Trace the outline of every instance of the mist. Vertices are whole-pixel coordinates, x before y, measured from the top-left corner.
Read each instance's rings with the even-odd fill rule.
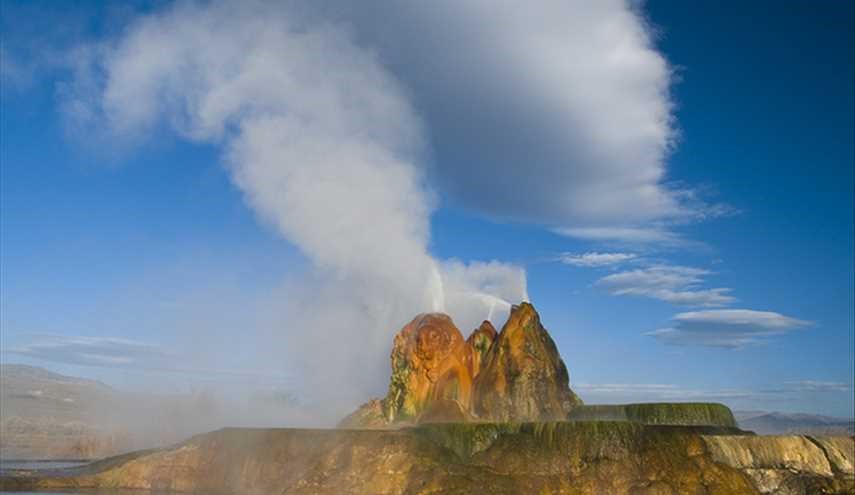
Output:
[[[663,186],[664,158],[674,137],[669,96],[670,68],[651,46],[651,36],[643,17],[624,2],[606,2],[595,8],[582,1],[568,9],[547,1],[522,16],[511,6],[441,4],[428,13],[417,7],[370,2],[361,10],[333,2],[180,2],[131,18],[120,34],[80,45],[67,52],[73,76],[59,93],[70,136],[98,148],[132,150],[166,133],[199,145],[215,147],[233,182],[260,223],[300,250],[310,269],[286,274],[280,283],[252,295],[214,293],[194,297],[194,307],[172,317],[166,325],[182,343],[180,355],[198,369],[220,369],[235,346],[247,360],[292,377],[287,386],[315,413],[282,419],[328,426],[367,398],[383,395],[389,371],[388,356],[393,334],[419,312],[447,311],[465,335],[486,318],[500,328],[513,304],[529,299],[524,266],[499,260],[438,259],[431,254],[430,215],[446,200],[492,219],[534,222],[551,228],[622,225],[692,215],[679,198],[691,196]],[[378,21],[381,13],[393,14],[413,29],[412,33]],[[226,397],[243,390],[218,384],[211,388]],[[634,204],[631,210],[609,198],[620,197]],[[428,74],[422,61],[437,70]]]
[[[314,419],[324,425],[383,388],[392,334],[418,313],[450,310],[465,333],[486,317],[500,321],[513,303],[527,299],[524,269],[505,263],[443,263],[429,255],[430,217],[437,201],[425,178],[426,132],[397,80],[383,68],[372,52],[355,45],[345,27],[332,23],[309,23],[285,4],[216,2],[208,4],[182,3],[134,20],[119,39],[79,48],[76,80],[64,103],[69,121],[77,129],[86,128],[104,140],[134,146],[163,125],[185,140],[220,146],[223,163],[259,220],[296,246],[312,265],[309,273],[284,280],[281,286],[260,298],[236,338],[247,339],[260,347],[274,346],[286,368],[299,375],[299,393],[325,411]]]

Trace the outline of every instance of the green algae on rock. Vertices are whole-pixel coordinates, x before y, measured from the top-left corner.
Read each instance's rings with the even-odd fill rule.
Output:
[[[513,308],[501,332],[497,333],[490,322],[484,321],[465,341],[449,316],[436,313],[418,315],[395,336],[391,357],[391,376],[386,398],[369,401],[340,422],[339,426],[346,428],[375,428],[387,426],[402,426],[428,422],[504,421],[537,421],[566,419],[568,412],[583,402],[569,389],[569,375],[555,345],[531,303],[523,303]]]
[[[650,403],[619,405],[587,405],[569,388],[569,374],[554,342],[531,304],[524,302],[514,307],[499,333],[486,320],[465,341],[449,316],[435,313],[418,315],[395,336],[391,359],[391,376],[386,398],[369,401],[341,421],[339,428],[381,428],[406,426],[429,422],[535,422],[573,420],[578,421],[626,421],[652,425],[673,425],[735,427],[736,423],[730,410],[725,405],[714,403]]]
[[[569,387],[569,374],[553,340],[541,323],[539,315],[531,304],[524,302],[512,309],[508,319],[484,359],[485,364],[475,383],[473,406],[475,414],[484,421],[545,421],[564,420],[573,408],[583,403]]]
[[[723,436],[706,427],[651,426],[633,422],[590,422],[432,424],[393,430],[227,429],[200,435],[171,448],[142,452],[103,461],[83,468],[59,471],[45,477],[23,472],[0,475],[0,490],[67,489],[138,489],[235,495],[372,493],[393,495],[444,493],[518,494],[523,493],[619,494],[748,494],[781,493],[804,495],[817,493],[844,494],[855,491],[855,444],[851,437],[813,439],[799,436],[767,437],[739,434],[722,427]]]
[[[613,405],[584,405],[573,409],[567,418],[574,421],[628,421],[651,425],[715,426],[726,427],[738,427],[730,409],[726,405],[715,403],[641,403],[637,404]]]

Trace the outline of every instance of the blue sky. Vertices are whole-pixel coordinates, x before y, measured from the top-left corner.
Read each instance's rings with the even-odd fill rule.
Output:
[[[602,10],[544,3],[543,16],[527,24],[512,13],[454,12],[453,4],[437,6],[407,37],[375,20],[383,1],[365,3],[364,11],[329,1],[314,9],[272,12],[311,32],[318,18],[346,26],[344,37],[317,35],[323,44],[280,32],[234,55],[225,44],[202,55],[173,48],[199,41],[170,26],[198,19],[203,40],[206,20],[225,34],[243,34],[258,12],[226,22],[216,4],[142,3],[130,9],[90,2],[73,6],[4,1],[0,192],[0,299],[3,361],[31,363],[128,387],[185,389],[203,384],[235,383],[294,388],[307,396],[345,377],[355,379],[354,396],[383,392],[391,335],[414,311],[434,309],[422,297],[436,291],[423,285],[438,265],[448,310],[462,326],[488,315],[472,301],[530,298],[557,343],[578,393],[587,401],[712,400],[736,407],[853,416],[853,83],[853,6],[851,2],[648,2],[638,9],[604,2]],[[269,73],[250,67],[240,109],[218,122],[223,73],[206,68],[252,52],[299,60]],[[264,80],[293,75],[344,80],[344,90],[316,82],[268,95]],[[200,65],[204,81],[157,66],[160,54]],[[589,26],[601,22],[628,34],[616,53]],[[286,167],[321,148],[313,169]],[[275,137],[284,127],[300,138],[291,147]],[[579,24],[572,34],[553,18]],[[351,104],[328,109],[343,94]],[[373,181],[374,163],[389,163]],[[325,197],[325,184],[344,183]],[[541,41],[532,26],[552,35]],[[146,83],[164,85],[150,94]],[[207,91],[217,98],[194,100]],[[617,53],[617,65],[602,62]]]

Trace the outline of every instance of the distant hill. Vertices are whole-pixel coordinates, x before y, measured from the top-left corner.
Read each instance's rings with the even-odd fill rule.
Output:
[[[85,409],[95,401],[102,400],[117,393],[101,382],[58,374],[38,367],[16,364],[0,364],[0,397],[3,401],[0,408],[20,415],[37,416],[49,415],[61,418],[77,419],[82,409]]]
[[[96,386],[104,388],[109,388],[100,382],[76,377],[72,377],[55,373],[39,367],[21,364],[0,364],[0,369],[4,383],[8,383],[15,380],[30,380],[54,382],[70,384],[87,385]]]
[[[755,411],[734,411],[739,426],[743,429],[753,431],[758,434],[776,435],[787,434],[836,435],[855,435],[855,419],[840,418],[811,414],[796,413],[790,414],[777,412]]]
[[[63,458],[67,459],[92,458],[115,453],[126,447],[126,440],[120,431],[107,425],[101,418],[119,398],[117,392],[100,382],[57,374],[41,368],[17,364],[1,364],[0,369],[0,457],[7,459],[48,459]]]
[[[93,459],[137,449],[168,445],[196,434],[230,425],[287,425],[285,418],[294,418],[295,399],[283,391],[254,391],[247,400],[217,397],[206,391],[171,394],[141,393],[114,389],[98,381],[62,375],[39,367],[17,364],[0,364],[0,459],[31,459],[50,460]]]

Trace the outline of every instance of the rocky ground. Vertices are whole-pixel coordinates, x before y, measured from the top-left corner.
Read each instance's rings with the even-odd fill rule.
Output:
[[[786,494],[851,493],[855,488],[855,443],[848,437],[760,436],[745,435],[734,429],[706,427],[647,426],[630,422],[562,422],[554,423],[530,423],[438,424],[391,430],[226,429],[196,437],[173,448],[143,452],[110,459],[92,465],[36,477],[27,472],[9,472],[0,477],[0,489],[124,488],[249,495],[370,493],[375,494],[481,493],[656,494],[741,494],[774,493]]]
[[[261,391],[247,395],[244,399],[224,400],[203,391],[181,394],[134,393],[115,389],[96,381],[62,375],[37,367],[15,364],[0,364],[0,460],[92,460],[140,449],[167,446],[186,439],[192,435],[206,432],[231,424],[249,424],[264,425],[279,424],[284,416],[292,413],[294,409],[287,396]]]
[[[545,421],[566,419],[570,411],[583,403],[569,387],[569,373],[550,335],[541,323],[539,315],[530,303],[523,303],[513,308],[501,331],[497,333],[489,321],[485,321],[465,339],[448,315],[433,313],[418,315],[395,335],[391,357],[391,376],[387,395],[382,399],[372,399],[339,423],[344,427],[379,428],[424,422],[509,421]]]
[[[31,366],[3,364],[0,368],[0,459],[92,459],[115,454],[132,446],[123,430],[107,423],[102,412],[115,402],[116,391],[99,382],[61,375]]]

